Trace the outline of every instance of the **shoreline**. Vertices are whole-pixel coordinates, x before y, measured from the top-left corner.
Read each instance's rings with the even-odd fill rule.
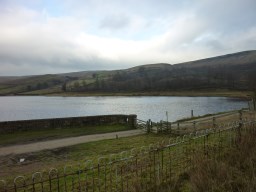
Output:
[[[232,98],[249,99],[251,98],[252,92],[248,91],[241,91],[215,90],[217,91],[209,90],[204,90],[200,91],[180,91],[160,92],[115,92],[117,93],[111,92],[86,92],[88,93],[82,92],[63,92],[44,94],[14,94],[0,95],[1,96],[53,96],[72,97],[83,97],[104,96],[169,96],[190,97],[228,97]]]

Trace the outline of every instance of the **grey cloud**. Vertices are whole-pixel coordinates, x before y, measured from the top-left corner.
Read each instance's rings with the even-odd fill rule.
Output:
[[[120,29],[127,27],[130,23],[130,21],[129,17],[128,17],[120,14],[117,14],[113,15],[109,15],[102,19],[99,27],[103,29],[117,30]]]
[[[214,31],[220,31],[224,33],[232,33],[242,31],[251,27],[251,26],[255,26],[256,14],[255,15],[256,4],[256,0],[234,0],[230,1],[226,0],[210,0],[208,1],[201,1],[201,3],[196,9],[198,17],[206,23],[208,23],[208,28]]]

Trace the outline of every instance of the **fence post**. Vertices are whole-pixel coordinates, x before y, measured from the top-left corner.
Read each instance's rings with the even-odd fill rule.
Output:
[[[146,127],[147,125],[147,133],[150,133],[150,125],[151,127],[150,123],[151,125],[151,121],[150,118],[147,122]]]
[[[172,123],[170,121],[170,125],[169,128],[170,126],[169,133],[172,133]]]
[[[241,123],[242,119],[242,115],[243,117],[242,110],[239,110],[239,119]]]
[[[193,127],[195,134],[196,132],[196,123],[197,122],[193,121]]]
[[[239,110],[239,120],[238,133],[238,140],[239,144],[241,140],[241,130],[243,125],[242,118],[242,110]]]
[[[213,121],[212,120],[213,126],[214,132],[216,129],[216,117],[212,117],[214,118],[212,119]]]

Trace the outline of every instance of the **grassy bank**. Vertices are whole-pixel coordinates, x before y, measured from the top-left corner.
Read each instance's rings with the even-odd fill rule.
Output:
[[[47,140],[56,139],[60,138],[77,136],[104,133],[112,132],[129,130],[131,129],[129,126],[125,125],[104,125],[100,126],[93,126],[83,127],[65,128],[45,129],[35,130],[23,131],[17,132],[19,131],[12,133],[0,134],[0,146],[14,144],[28,143]]]

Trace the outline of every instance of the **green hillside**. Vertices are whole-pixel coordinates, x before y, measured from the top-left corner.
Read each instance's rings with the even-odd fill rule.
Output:
[[[0,77],[0,95],[36,95],[59,94],[69,94],[80,93],[84,94],[101,93],[115,93],[166,92],[185,91],[208,90],[216,90],[216,89],[236,91],[252,91],[256,89],[256,51],[246,51],[237,53],[199,60],[172,65],[164,63],[152,64],[143,65],[123,70],[103,71],[89,71],[60,74],[51,74],[34,76],[12,77]]]

